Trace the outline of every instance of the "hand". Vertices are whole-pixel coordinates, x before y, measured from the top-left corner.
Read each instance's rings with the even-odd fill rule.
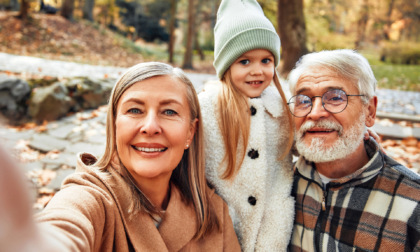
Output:
[[[378,144],[381,152],[385,153],[385,151],[381,145],[380,146],[381,139],[379,135],[372,129],[371,128],[367,128],[367,130],[364,134],[364,140],[368,140],[371,136]]]

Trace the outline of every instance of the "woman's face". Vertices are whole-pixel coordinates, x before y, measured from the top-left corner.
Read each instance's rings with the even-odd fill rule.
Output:
[[[191,142],[194,135],[197,119],[191,122],[189,106],[186,95],[186,85],[177,79],[169,76],[158,76],[136,83],[125,91],[118,102],[116,112],[116,137],[117,151],[121,161],[136,181],[138,185],[156,180],[169,181],[172,172],[176,167],[182,158],[184,151]]]

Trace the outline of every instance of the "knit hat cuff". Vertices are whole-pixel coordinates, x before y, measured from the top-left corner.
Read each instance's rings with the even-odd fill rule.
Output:
[[[233,37],[220,49],[218,54],[215,57],[213,64],[216,70],[219,79],[222,79],[223,75],[233,62],[243,54],[251,50],[258,49],[265,49],[270,51],[274,55],[275,66],[279,65],[280,55],[280,40],[277,34],[271,30],[264,28],[253,28],[251,29],[245,30]]]

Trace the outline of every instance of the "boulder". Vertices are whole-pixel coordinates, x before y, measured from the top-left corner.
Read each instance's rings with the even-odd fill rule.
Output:
[[[80,108],[75,107],[75,111],[82,109],[89,109],[96,108],[107,103],[114,84],[114,80],[108,79],[96,79],[88,77],[84,78],[78,78],[70,79],[65,85],[69,91],[71,96],[76,102]]]
[[[64,84],[60,82],[56,82],[52,86],[37,88],[33,90],[33,93],[29,103],[29,116],[31,116],[33,120],[39,123],[45,120],[55,120],[64,116],[69,112],[74,105],[74,101],[68,96],[68,92]]]
[[[29,85],[26,81],[12,77],[4,75],[0,75],[0,110],[4,116],[5,115],[7,119],[13,122],[19,121],[26,116],[27,111],[27,107],[26,102],[30,95],[31,90]]]

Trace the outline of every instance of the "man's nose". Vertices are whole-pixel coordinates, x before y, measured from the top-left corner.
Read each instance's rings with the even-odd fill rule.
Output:
[[[326,110],[325,109],[322,104],[322,100],[321,97],[313,97],[312,104],[312,108],[310,112],[307,116],[308,119],[311,119],[315,121],[321,119],[319,118],[324,118],[329,116],[329,112]]]

